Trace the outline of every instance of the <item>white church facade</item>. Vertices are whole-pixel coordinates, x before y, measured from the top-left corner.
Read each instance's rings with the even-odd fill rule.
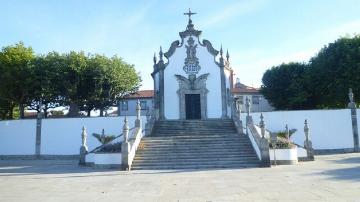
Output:
[[[152,76],[154,81],[154,106],[158,119],[200,119],[204,120],[208,119],[231,118],[232,99],[231,92],[233,71],[229,64],[229,54],[227,53],[225,58],[222,48],[218,52],[208,40],[200,40],[201,31],[195,29],[190,16],[194,14],[189,11],[189,13],[184,13],[189,16],[188,24],[186,30],[179,33],[181,39],[173,42],[167,52],[164,53],[160,47],[159,60],[154,55],[154,63]]]

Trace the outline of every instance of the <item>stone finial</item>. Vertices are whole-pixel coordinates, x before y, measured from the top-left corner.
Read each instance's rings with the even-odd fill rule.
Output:
[[[229,60],[229,56],[230,58],[229,53],[227,49],[226,58],[228,62]]]
[[[247,96],[245,101],[246,103],[245,104],[247,116],[251,115],[250,114],[250,100]]]
[[[262,112],[260,116],[260,121],[259,126],[260,124],[261,134],[262,138],[265,138],[265,124],[263,118],[264,118]]]
[[[349,102],[352,103],[354,102],[354,95],[352,91],[352,88],[349,88],[349,95],[348,93],[349,98]]]
[[[87,138],[87,132],[85,126],[82,127],[82,132],[81,136],[82,140],[82,146],[85,146],[86,148]]]
[[[141,107],[140,102],[138,99],[137,102],[136,109],[137,117],[135,121],[135,127],[140,128],[142,126],[141,121],[141,116],[140,118],[141,114]]]
[[[137,101],[136,109],[137,115],[137,119],[140,119],[141,107],[139,99]]]
[[[221,44],[220,53],[221,59],[223,56],[223,49]]]
[[[154,53],[153,60],[153,61],[155,65],[157,61],[156,54],[156,53]]]
[[[162,48],[160,45],[159,57],[159,61],[163,61],[163,53]]]
[[[125,116],[123,128],[123,134],[125,143],[126,142],[128,142],[128,138],[129,128],[127,116]]]
[[[307,119],[305,119],[304,126],[304,130],[306,141],[309,141],[309,127],[308,126]]]

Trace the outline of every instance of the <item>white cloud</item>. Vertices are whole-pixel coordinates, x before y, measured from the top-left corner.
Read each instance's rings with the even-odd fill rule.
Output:
[[[266,0],[255,0],[251,1],[242,1],[238,2],[228,5],[219,12],[209,17],[203,22],[199,23],[200,24],[201,24],[203,28],[206,28],[214,25],[223,23],[227,21],[227,20],[237,16],[246,14],[258,10],[264,6],[268,1]]]

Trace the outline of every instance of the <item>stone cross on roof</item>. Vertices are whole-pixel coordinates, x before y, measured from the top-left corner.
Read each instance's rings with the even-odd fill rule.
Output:
[[[189,21],[191,19],[191,15],[195,15],[196,13],[191,12],[190,7],[188,13],[184,13],[184,15],[188,15],[189,17]]]

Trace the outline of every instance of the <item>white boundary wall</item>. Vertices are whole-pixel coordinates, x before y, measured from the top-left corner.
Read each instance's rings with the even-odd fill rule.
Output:
[[[82,126],[86,127],[88,136],[87,140],[87,144],[90,151],[101,144],[91,135],[94,133],[101,133],[102,129],[105,129],[105,134],[117,135],[121,135],[125,117],[108,117],[72,118],[50,119],[43,119],[42,122],[41,145],[41,155],[78,155],[81,144],[81,138]],[[31,120],[22,120],[0,121],[0,155],[35,155],[36,123],[36,119]],[[130,128],[134,127],[135,115],[128,118],[129,129]],[[142,124],[144,129],[146,121],[145,115],[142,119]]]
[[[290,129],[297,129],[296,133],[291,136],[292,141],[300,145],[303,145],[305,139],[304,132],[304,122],[306,118],[308,121],[308,125],[310,129],[309,134],[313,144],[313,149],[340,149],[353,148],[354,145],[353,140],[353,136],[351,120],[351,114],[350,109],[342,109],[338,110],[312,110],[290,111],[283,111],[263,112],[264,120],[267,129],[273,132],[285,130],[285,126],[287,123]],[[260,113],[252,113],[253,119],[255,124],[260,123]],[[246,114],[242,114],[240,119],[245,120]],[[360,117],[359,114],[360,110],[358,108],[357,112],[358,122]]]
[[[4,121],[0,121],[0,155],[32,155],[35,153],[36,127],[36,119],[32,120],[18,120]]]

